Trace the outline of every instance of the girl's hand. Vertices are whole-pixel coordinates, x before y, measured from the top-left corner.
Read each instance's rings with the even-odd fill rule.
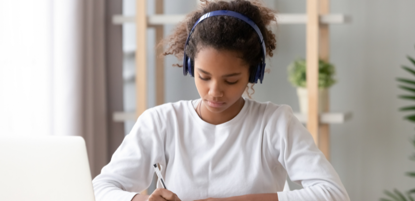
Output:
[[[176,194],[166,189],[162,188],[158,188],[149,196],[148,201],[181,201]]]

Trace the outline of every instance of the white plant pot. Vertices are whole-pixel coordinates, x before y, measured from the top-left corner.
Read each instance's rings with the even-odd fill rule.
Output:
[[[308,113],[308,93],[306,88],[297,88],[297,94],[299,98],[300,111],[301,113],[306,114]],[[319,95],[318,99],[319,101],[318,107],[318,111],[319,113],[323,113],[325,108],[328,103],[328,89],[319,89]]]

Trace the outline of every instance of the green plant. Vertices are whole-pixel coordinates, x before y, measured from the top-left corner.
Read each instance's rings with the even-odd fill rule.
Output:
[[[415,201],[413,194],[415,194],[415,188],[409,190],[404,193],[396,189],[392,191],[385,190],[385,192],[384,192],[387,196],[387,198],[381,198],[380,201]],[[410,95],[400,95],[399,98],[412,101],[415,101],[415,79],[397,78],[397,81],[400,83],[399,88],[409,92],[412,94]],[[415,76],[415,69],[406,66],[402,66],[402,68],[406,71],[410,73],[410,75]],[[406,107],[400,108],[400,111],[405,111],[405,112],[409,111],[411,112],[415,111],[415,106],[408,106]],[[405,119],[409,120],[410,122],[415,123],[415,114],[409,114],[411,115],[405,117]],[[408,60],[415,66],[415,59],[409,56],[407,56]],[[410,177],[415,177],[415,172],[407,172],[406,175]],[[415,152],[410,158],[410,159],[415,161]],[[415,137],[412,141],[413,146],[415,147]]]
[[[288,68],[289,80],[293,86],[297,87],[306,88],[306,60],[304,59],[298,59],[294,61],[288,66]],[[321,88],[328,88],[332,86],[336,81],[333,77],[335,73],[335,67],[331,64],[320,59],[319,64],[319,74],[318,87]]]

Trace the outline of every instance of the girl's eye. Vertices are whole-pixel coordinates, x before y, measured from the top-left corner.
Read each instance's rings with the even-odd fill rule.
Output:
[[[232,85],[237,83],[239,81],[232,82],[226,81],[226,83]]]
[[[208,80],[210,79],[208,78],[204,78],[200,76],[199,77],[200,79],[205,81]]]
[[[202,80],[207,81],[211,78],[205,78],[199,75],[199,78]],[[238,81],[233,82],[225,81],[227,84],[232,85],[237,83]]]

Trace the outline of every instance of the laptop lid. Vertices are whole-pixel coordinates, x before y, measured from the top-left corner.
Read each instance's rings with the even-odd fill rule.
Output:
[[[92,183],[85,143],[82,137],[68,136],[40,136],[36,137],[28,136],[0,136],[0,200],[15,201],[13,200],[50,201],[94,201],[94,197]]]

